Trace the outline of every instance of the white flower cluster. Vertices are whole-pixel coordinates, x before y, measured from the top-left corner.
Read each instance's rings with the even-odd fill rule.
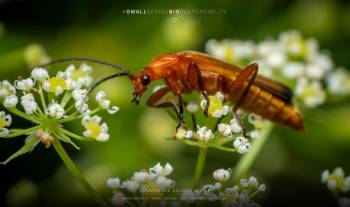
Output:
[[[184,201],[191,203],[201,200],[216,201],[221,201],[222,206],[230,206],[234,207],[239,206],[260,206],[252,200],[253,196],[260,192],[265,191],[266,187],[265,184],[260,184],[255,177],[251,177],[248,179],[240,179],[240,185],[236,185],[229,187],[224,183],[230,178],[231,174],[231,170],[219,169],[213,172],[213,178],[219,182],[212,184],[208,184],[201,187],[203,188],[193,191],[187,191],[182,194],[181,199]]]
[[[13,137],[23,135],[35,135],[37,139],[47,146],[53,141],[53,137],[72,144],[76,147],[70,138],[81,139],[92,138],[98,141],[107,141],[109,138],[108,127],[96,113],[102,110],[107,110],[110,114],[115,113],[120,109],[116,106],[111,106],[110,101],[107,99],[104,91],[99,91],[96,96],[97,108],[90,110],[87,101],[86,93],[92,82],[92,68],[85,64],[83,64],[78,68],[71,64],[65,71],[59,71],[55,77],[50,77],[47,70],[40,68],[36,68],[31,72],[31,76],[28,78],[16,80],[13,85],[7,80],[0,82],[0,103],[10,112],[37,125],[28,129],[17,129],[12,132],[8,128],[11,123],[11,115],[7,115],[2,110],[0,113],[0,137]],[[63,128],[63,124],[80,118],[85,129],[82,136],[78,135]],[[35,142],[26,142],[26,144],[35,144]],[[21,106],[18,105],[19,100]],[[27,146],[26,149],[31,149]]]
[[[241,154],[249,152],[251,146],[249,138],[244,136],[242,126],[231,112],[232,108],[231,103],[227,102],[226,104],[222,93],[218,92],[213,96],[209,95],[210,104],[208,110],[208,114],[212,117],[218,120],[216,126],[212,129],[206,126],[201,126],[197,124],[195,130],[190,130],[183,128],[179,128],[175,137],[186,144],[194,145],[192,141],[196,141],[205,145],[219,149],[226,149],[226,151],[236,151]],[[247,133],[251,139],[255,139],[260,137],[261,131],[267,127],[268,121],[262,119],[262,117],[252,113],[247,114],[241,110],[237,110],[237,114],[241,120],[244,120],[246,116],[248,122],[251,126],[252,130]],[[193,116],[201,109],[200,113],[204,113],[206,102],[206,100],[202,97],[199,105],[194,101],[190,101],[186,106],[186,108]],[[213,143],[221,143],[222,138],[226,138],[226,140],[231,141],[233,148],[230,149],[221,147],[222,145],[218,147],[209,145]],[[228,122],[224,121],[228,119],[230,118]]]
[[[331,174],[329,170],[327,170],[323,171],[321,175],[321,182],[326,184],[326,185],[331,192],[332,190],[332,194],[337,198],[339,206],[343,207],[347,207],[350,206],[350,198],[348,193],[350,192],[350,176],[345,176],[345,172],[344,171],[341,167],[340,167],[335,168]]]
[[[159,163],[148,170],[144,170],[135,172],[131,178],[122,182],[120,180],[118,177],[112,178],[107,179],[107,184],[113,191],[112,204],[116,206],[122,206],[125,201],[124,193],[132,193],[136,195],[140,194],[143,197],[156,196],[160,196],[167,189],[173,188],[175,185],[175,181],[167,177],[173,172],[173,168],[168,162],[163,166]]]
[[[223,104],[224,100],[224,96],[221,92],[217,92],[214,96],[209,96],[209,101],[210,103],[208,113],[211,116],[215,118],[220,118],[226,115],[230,112],[231,109],[229,105],[225,105]],[[200,104],[201,108],[204,110],[207,103],[207,102],[202,96],[202,100]]]
[[[294,87],[294,91],[297,98],[302,101],[306,107],[315,107],[325,102],[326,98],[326,90],[335,95],[350,95],[350,74],[344,70],[334,69],[334,63],[328,54],[320,51],[317,41],[313,38],[307,39],[303,38],[297,31],[282,32],[277,40],[268,40],[257,43],[250,41],[227,40],[219,41],[213,39],[208,41],[206,45],[206,51],[216,57],[227,61],[234,64],[237,64],[243,67],[252,62],[257,62],[259,65],[259,74],[279,80],[285,80]],[[326,80],[327,85],[325,88],[322,83]]]
[[[322,183],[325,183],[330,190],[332,191],[345,193],[350,191],[350,176],[346,176],[345,178],[345,174],[342,168],[340,167],[335,168],[331,174],[329,170],[326,170],[322,172],[321,179]]]

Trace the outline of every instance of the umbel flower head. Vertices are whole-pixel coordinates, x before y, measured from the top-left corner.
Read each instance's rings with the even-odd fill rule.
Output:
[[[243,67],[252,62],[257,62],[259,65],[259,73],[263,75],[274,79],[283,81],[294,89],[295,97],[305,106],[309,108],[314,108],[324,103],[327,99],[327,95],[350,95],[350,73],[343,69],[336,68],[329,54],[320,50],[317,40],[313,38],[304,38],[298,31],[288,31],[280,34],[277,39],[271,39],[256,43],[252,41],[231,40],[227,39],[220,41],[212,39],[207,42],[206,47],[206,51],[210,54],[216,57],[237,65]]]
[[[104,110],[111,114],[116,113],[120,108],[111,105],[104,91],[98,91],[96,98],[96,108],[90,109],[88,104],[86,94],[92,82],[92,68],[86,64],[82,64],[78,69],[73,65],[69,65],[65,71],[59,71],[55,76],[50,77],[48,71],[43,68],[35,68],[31,73],[31,77],[16,80],[13,84],[6,80],[0,82],[0,103],[6,108],[8,112],[0,111],[0,138],[11,138],[23,135],[27,136],[24,146],[17,152],[11,156],[3,163],[7,163],[16,157],[33,150],[37,144],[41,143],[48,147],[56,140],[58,140],[69,143],[78,148],[72,139],[106,141],[109,139],[108,126],[97,113]],[[22,129],[11,129],[12,115],[25,119],[33,124],[32,128]],[[85,130],[81,135],[75,133],[66,129],[65,126],[71,122],[76,120],[80,120]]]
[[[259,138],[263,130],[268,129],[270,125],[268,121],[253,113],[247,113],[240,110],[236,113],[239,115],[240,120],[246,122],[245,126],[249,131],[245,134],[243,133],[242,124],[236,118],[232,112],[232,102],[224,100],[223,93],[218,92],[214,95],[209,96],[210,105],[208,111],[209,119],[204,120],[206,123],[202,126],[198,123],[196,117],[203,114],[206,105],[206,101],[202,96],[199,101],[190,100],[186,106],[187,111],[192,115],[192,129],[187,129],[191,124],[186,122],[186,127],[180,128],[177,132],[175,138],[181,142],[188,145],[204,148],[213,148],[224,151],[231,152],[235,152],[242,154],[249,152],[251,148],[251,140],[254,139]]]
[[[113,196],[111,200],[112,204],[116,206],[122,206],[126,202],[130,202],[125,199],[125,194],[131,194],[145,198],[149,197],[150,198],[145,200],[150,200],[154,197],[159,197],[163,195],[168,189],[175,187],[175,181],[167,177],[173,172],[173,168],[168,162],[163,166],[159,163],[158,163],[147,170],[143,170],[135,172],[131,178],[121,182],[120,178],[116,177],[107,179],[107,186],[113,190]]]

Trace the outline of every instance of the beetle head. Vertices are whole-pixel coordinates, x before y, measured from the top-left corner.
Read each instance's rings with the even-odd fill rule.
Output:
[[[150,70],[146,69],[142,71],[135,76],[132,81],[134,85],[132,104],[134,101],[136,105],[139,104],[142,94],[146,91],[149,84],[151,83],[152,79],[152,74]]]

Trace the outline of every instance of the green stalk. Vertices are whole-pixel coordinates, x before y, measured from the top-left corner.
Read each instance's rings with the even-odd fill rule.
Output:
[[[194,183],[193,188],[199,188],[201,181],[203,170],[205,163],[207,152],[207,148],[203,147],[200,147],[198,156],[196,165],[195,172]]]
[[[71,137],[81,141],[85,141],[89,139],[88,138],[81,136],[78,135],[74,133],[69,131],[62,128],[58,128],[59,131]]]
[[[55,139],[53,142],[53,145],[56,151],[59,155],[62,160],[69,170],[73,175],[80,183],[88,193],[96,202],[98,204],[101,206],[109,206],[103,199],[92,187],[88,182],[83,176],[80,172],[77,167],[71,159],[63,147],[59,140]]]
[[[41,128],[42,128],[42,125],[37,125],[39,126],[35,126],[27,129],[19,130],[15,132],[8,134],[9,135],[2,137],[5,138],[10,138],[26,134],[29,134],[36,131]]]
[[[234,169],[233,174],[234,175],[233,179],[236,184],[241,178],[246,175],[256,158],[259,153],[267,140],[271,131],[272,131],[273,125],[269,123],[269,124],[266,128],[262,130],[262,132],[261,136],[257,138],[253,141],[251,150],[247,153],[241,157],[237,165]]]
[[[41,84],[39,86],[39,94],[42,106],[45,112],[46,112],[47,108],[46,107],[46,103],[44,95]]]
[[[40,123],[41,121],[41,119],[37,117],[29,115],[30,114],[26,114],[14,107],[12,108],[7,109],[11,112],[11,113],[16,114],[16,115],[28,120],[33,122]]]

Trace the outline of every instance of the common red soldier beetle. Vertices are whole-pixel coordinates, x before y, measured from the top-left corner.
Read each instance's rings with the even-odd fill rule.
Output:
[[[190,93],[195,90],[200,92],[207,101],[204,114],[208,117],[209,99],[208,95],[218,92],[224,94],[226,100],[230,100],[234,105],[231,111],[239,121],[239,117],[235,111],[239,108],[252,112],[274,122],[296,130],[301,130],[304,128],[302,119],[299,111],[296,106],[292,103],[292,91],[284,85],[274,80],[258,75],[258,65],[254,63],[243,69],[237,66],[215,58],[203,53],[192,51],[185,51],[176,53],[160,55],[152,61],[141,71],[135,75],[125,68],[118,65],[87,58],[72,58],[57,60],[42,66],[45,66],[60,62],[77,61],[81,61],[92,62],[110,66],[121,70],[122,72],[107,77],[99,81],[90,88],[88,95],[99,85],[106,81],[115,77],[126,76],[131,80],[134,85],[133,97],[132,102],[139,104],[142,95],[147,89],[150,83],[160,79],[164,80],[165,86],[152,94],[147,101],[147,106],[166,108],[171,106],[176,113],[179,120],[178,128],[184,124],[184,120],[183,115],[184,111],[182,94]],[[160,102],[163,97],[170,92],[178,97],[178,107],[169,102]]]

